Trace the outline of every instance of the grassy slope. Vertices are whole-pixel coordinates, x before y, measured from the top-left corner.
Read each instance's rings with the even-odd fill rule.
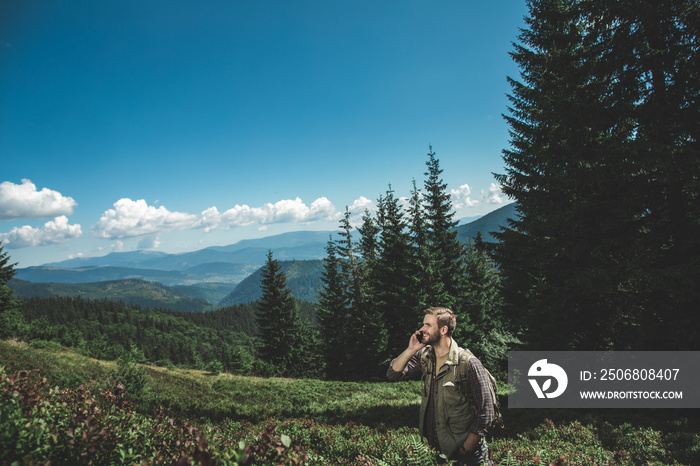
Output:
[[[364,455],[383,459],[389,464],[402,464],[397,454],[415,438],[420,392],[420,382],[393,383],[345,383],[314,380],[266,379],[225,374],[216,376],[197,371],[147,367],[149,378],[147,393],[138,408],[147,414],[154,406],[161,406],[172,416],[182,415],[218,426],[227,433],[248,441],[269,423],[278,424],[278,432],[284,432],[309,452],[313,464],[332,464],[348,458],[344,464],[371,464],[358,459]],[[504,409],[505,428],[496,430],[490,443],[498,464],[534,464],[538,451],[543,461],[555,461],[563,455],[569,464],[700,464],[700,423],[696,413],[675,411],[589,410],[512,410]],[[65,350],[53,351],[33,349],[27,345],[0,342],[0,365],[8,366],[8,371],[37,368],[53,383],[60,386],[76,386],[81,383],[92,383],[99,387],[107,384],[115,364],[90,359]]]

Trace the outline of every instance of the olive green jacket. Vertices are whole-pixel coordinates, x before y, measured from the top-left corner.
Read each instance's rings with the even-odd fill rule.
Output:
[[[437,372],[435,379],[435,413],[437,434],[441,452],[448,456],[453,455],[466,440],[469,434],[469,429],[475,419],[475,411],[469,399],[465,394],[466,388],[458,377],[458,366],[461,352],[465,351],[452,339],[450,349],[445,363]],[[427,346],[421,357],[421,365],[423,385],[423,393],[420,414],[419,426],[421,435],[425,436],[424,427],[425,414],[427,409],[436,358],[433,346]]]

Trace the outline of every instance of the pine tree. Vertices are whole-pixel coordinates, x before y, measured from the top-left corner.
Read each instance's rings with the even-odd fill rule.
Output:
[[[283,373],[287,375],[299,375],[304,373],[308,347],[306,343],[310,335],[303,325],[299,315],[298,304],[287,285],[285,276],[278,261],[272,257],[272,252],[268,251],[266,263],[262,270],[261,286],[262,296],[258,303],[258,311],[256,315],[261,342],[260,349],[260,355],[263,360],[274,365]]]
[[[15,276],[16,272],[15,267],[18,263],[10,263],[10,256],[5,252],[2,244],[0,241],[0,313],[12,310],[17,308],[19,304],[15,299],[13,290],[7,286],[7,282],[11,280]]]
[[[699,276],[698,178],[700,159],[697,155],[698,117],[698,2],[685,0],[616,2],[610,1],[530,0],[530,17],[512,56],[521,69],[521,81],[510,80],[512,88],[510,115],[506,117],[512,132],[511,149],[504,151],[507,173],[497,176],[505,193],[518,202],[519,217],[498,235],[501,244],[494,250],[502,271],[508,316],[524,328],[526,341],[532,349],[647,349],[699,344],[698,336],[686,331],[697,318],[698,293],[690,290],[691,277]]]
[[[500,288],[500,279],[497,267],[489,256],[487,246],[480,231],[476,237],[468,242],[466,249],[466,288],[465,313],[470,316],[470,320],[465,339],[461,341],[467,347],[492,371],[499,370],[503,372],[507,371],[507,351],[517,342],[507,325],[503,321],[502,311],[503,301]]]
[[[422,310],[430,307],[429,292],[432,288],[430,281],[435,276],[428,248],[428,230],[422,202],[422,192],[417,188],[415,179],[412,179],[412,189],[407,212],[409,218],[408,222],[409,234],[412,246],[412,252],[408,277],[411,282],[409,286],[410,293],[409,297],[410,301],[409,306],[414,309]]]
[[[25,320],[20,312],[20,302],[14,298],[14,291],[7,286],[7,282],[13,278],[16,273],[15,267],[17,263],[10,263],[10,258],[8,254],[4,252],[2,243],[0,241],[0,338],[7,338],[20,335],[25,331]]]
[[[431,277],[429,281],[428,299],[431,306],[444,306],[452,309],[458,315],[458,326],[455,333],[455,338],[460,339],[466,338],[469,327],[469,315],[463,312],[465,268],[464,246],[457,238],[455,215],[446,183],[441,179],[442,170],[438,159],[430,145],[428,156],[424,199],[424,210],[426,214],[427,232],[427,246],[431,264],[430,267]]]
[[[379,375],[381,365],[386,357],[386,333],[382,315],[370,299],[373,287],[369,278],[372,272],[364,262],[359,252],[361,250],[369,256],[372,252],[371,240],[368,236],[362,246],[358,246],[352,235],[353,227],[350,221],[350,212],[347,207],[344,216],[340,222],[340,231],[334,249],[338,259],[338,280],[345,291],[343,300],[347,306],[344,320],[335,322],[336,326],[342,328],[335,330],[345,338],[334,347],[328,346],[325,351],[339,352],[344,354],[330,357],[340,361],[340,365],[327,368],[327,376],[345,379],[365,379]],[[371,237],[373,228],[363,230]],[[331,290],[326,286],[322,293],[327,293]]]
[[[346,352],[339,349],[345,347],[349,339],[349,304],[350,300],[347,287],[342,275],[340,260],[337,254],[337,247],[335,241],[330,239],[326,247],[326,257],[324,261],[324,271],[321,279],[322,287],[319,293],[319,297],[317,314],[321,331],[320,345],[327,377],[334,379],[343,378],[345,374],[349,372],[348,365],[349,361]]]
[[[405,349],[408,339],[418,326],[420,309],[416,309],[414,300],[408,298],[412,295],[410,272],[411,268],[412,248],[405,213],[401,207],[399,198],[395,197],[393,190],[390,185],[385,195],[378,200],[377,223],[379,227],[379,257],[377,261],[377,270],[374,275],[375,295],[375,306],[379,315],[383,316],[387,332],[387,349],[390,355],[398,354]]]

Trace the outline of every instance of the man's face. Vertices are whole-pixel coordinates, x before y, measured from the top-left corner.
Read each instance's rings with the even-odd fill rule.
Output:
[[[421,331],[424,335],[423,339],[423,343],[427,345],[434,345],[439,342],[442,336],[439,328],[438,327],[438,321],[437,316],[433,315],[427,315],[424,317],[423,326],[421,327]]]

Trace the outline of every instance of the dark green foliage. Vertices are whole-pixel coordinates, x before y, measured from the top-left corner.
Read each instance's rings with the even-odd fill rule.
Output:
[[[22,280],[13,280],[10,284],[20,298],[43,297],[76,296],[94,300],[107,299],[124,302],[135,306],[166,309],[177,311],[202,312],[213,308],[212,304],[203,298],[194,298],[189,295],[190,291],[185,291],[179,288],[169,287],[156,282],[150,282],[139,280],[125,280],[75,284],[59,283],[34,283]]]
[[[408,338],[418,327],[418,323],[422,317],[419,310],[414,307],[419,304],[419,300],[413,298],[415,292],[410,287],[415,284],[413,280],[412,268],[415,264],[412,260],[414,254],[405,214],[390,185],[385,195],[379,198],[377,212],[377,224],[379,228],[378,257],[374,263],[371,275],[375,286],[373,298],[376,319],[381,320],[386,328],[387,334],[387,350],[389,355],[396,355],[405,349]]]
[[[409,309],[425,309],[430,307],[429,297],[430,281],[434,276],[433,268],[435,264],[430,259],[430,252],[428,246],[428,227],[425,215],[422,192],[417,188],[415,178],[412,182],[413,186],[409,200],[409,206],[407,211],[409,235],[413,246],[407,278],[410,282],[409,289],[413,291],[409,295]],[[422,316],[416,314],[416,319],[420,320]]]
[[[0,241],[0,314],[9,311],[15,310],[18,304],[11,289],[6,284],[12,279],[16,273],[15,267],[17,263],[10,263],[10,258],[8,254],[4,252],[2,243]]]
[[[173,364],[199,368],[213,360],[221,361],[228,370],[240,370],[250,365],[245,360],[254,350],[253,335],[257,328],[255,321],[255,305],[241,305],[210,312],[196,313],[155,310],[143,310],[137,307],[127,307],[123,303],[105,300],[99,301],[86,300],[78,297],[62,297],[58,298],[33,298],[23,301],[18,329],[13,336],[34,340],[54,341],[64,346],[75,348],[87,355],[104,359],[117,359],[134,347],[138,349],[147,361],[164,365]]]
[[[353,239],[348,208],[340,226],[339,239],[329,242],[319,313],[324,341],[322,349],[327,364],[326,373],[331,378],[356,377],[361,374],[382,376],[390,359],[405,349],[411,334],[420,328],[424,315],[423,310],[432,306],[447,306],[457,313],[458,327],[454,337],[464,346],[473,345],[473,351],[488,364],[504,366],[507,348],[514,340],[502,321],[499,276],[479,241],[479,252],[472,249],[468,252],[458,239],[454,214],[446,184],[442,181],[440,165],[431,146],[428,158],[424,195],[414,182],[407,208],[390,187],[378,200],[376,215],[365,212],[362,225],[357,229],[360,239]],[[496,372],[500,368],[491,366]]]
[[[377,285],[372,279],[370,266],[374,252],[376,228],[370,222],[362,232],[363,236],[360,244],[353,240],[349,211],[346,207],[346,212],[340,223],[341,230],[338,234],[339,238],[327,247],[328,255],[325,264],[326,269],[323,280],[324,287],[320,293],[322,297],[321,311],[319,315],[322,320],[321,335],[323,343],[322,350],[326,364],[326,375],[330,378],[360,380],[379,376],[386,343],[386,333],[383,320],[377,318],[378,314],[372,298]],[[369,259],[363,262],[360,251],[366,253]]]
[[[16,272],[15,267],[17,263],[10,263],[10,257],[3,249],[2,243],[0,241],[0,338],[8,338],[20,336],[26,331],[26,323],[20,311],[20,302],[15,298],[14,291],[6,285],[12,280]]]
[[[330,238],[326,248],[327,257],[324,261],[324,272],[321,279],[323,288],[319,291],[318,316],[319,325],[321,330],[320,347],[324,362],[326,376],[332,379],[343,378],[349,371],[347,353],[338,349],[344,347],[348,334],[348,317],[350,299],[342,275],[340,260],[337,254],[337,247],[335,242]]]
[[[314,343],[311,328],[302,324],[296,299],[292,296],[291,291],[287,286],[285,274],[281,270],[279,262],[272,257],[272,252],[268,251],[267,264],[263,267],[260,287],[262,291],[262,298],[257,302],[258,310],[256,316],[260,341],[259,354],[262,360],[275,366],[285,375],[300,375],[310,370],[309,363],[309,353]]]
[[[700,4],[687,0],[612,2],[534,0],[530,2],[530,17],[512,56],[521,69],[521,81],[511,80],[512,90],[510,115],[506,117],[511,128],[511,149],[504,151],[507,173],[498,176],[504,192],[517,201],[520,217],[497,235],[501,242],[495,252],[502,271],[508,318],[523,328],[529,348],[548,349],[612,350],[699,349],[698,335],[700,292],[694,284],[700,276],[699,150],[698,51]]]
[[[147,379],[146,370],[138,364],[145,362],[145,358],[139,349],[132,346],[129,351],[125,351],[123,355],[117,360],[117,369],[113,377],[117,381],[122,384],[127,393],[128,398],[132,400],[137,400],[143,398]]]
[[[495,373],[507,373],[507,352],[517,341],[503,321],[502,309],[503,303],[500,286],[500,279],[498,269],[487,253],[487,246],[483,241],[480,231],[474,240],[469,242],[466,247],[466,274],[464,311],[469,317],[469,326],[466,337],[462,339],[463,345],[471,350],[489,370]]]
[[[427,230],[427,246],[430,264],[428,295],[428,301],[431,306],[444,306],[453,310],[458,316],[458,328],[454,336],[458,338],[468,329],[469,316],[462,313],[465,269],[464,246],[457,238],[456,226],[458,222],[454,220],[454,214],[447,186],[441,178],[442,170],[431,146],[426,164],[428,168],[425,181],[424,206]]]

